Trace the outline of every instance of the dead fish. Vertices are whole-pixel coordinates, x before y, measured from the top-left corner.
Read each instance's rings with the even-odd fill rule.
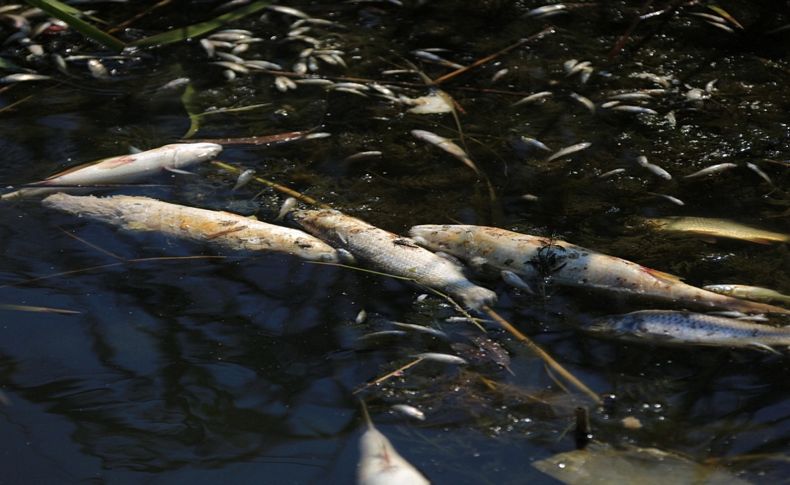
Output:
[[[523,15],[526,17],[534,17],[540,19],[564,13],[567,11],[567,7],[563,4],[552,4],[543,6],[530,10]]]
[[[518,138],[525,143],[541,150],[548,151],[552,151],[549,147],[540,141],[536,139],[524,136]]]
[[[415,50],[411,52],[414,56],[424,61],[432,62],[438,64],[456,69],[460,69],[465,66],[452,62],[426,50]]]
[[[399,322],[392,321],[391,324],[397,327],[412,330],[418,332],[432,335],[444,339],[448,338],[448,336],[445,332],[429,327],[421,325]],[[427,294],[423,294],[422,297],[427,297]]]
[[[302,137],[302,140],[310,140],[327,138],[332,136],[332,134],[327,132],[314,132],[306,135]]]
[[[363,97],[368,97],[367,94],[363,93],[363,92],[356,89],[344,87],[338,87],[336,85],[332,86],[328,86],[332,92],[342,92],[352,94]]]
[[[500,274],[504,282],[512,287],[520,289],[526,292],[531,295],[535,294],[531,288],[525,281],[512,271],[508,270],[502,270]]]
[[[424,421],[426,417],[424,413],[416,407],[404,404],[395,404],[390,408],[394,411],[409,417]]]
[[[532,103],[546,99],[549,97],[553,96],[553,93],[549,91],[543,91],[534,93],[523,98],[519,100],[512,104],[513,107],[519,106],[519,105]]]
[[[564,65],[566,72],[566,77],[570,77],[575,74],[583,71],[591,66],[591,61],[583,61],[574,64],[568,68],[565,63]]]
[[[263,60],[257,59],[250,60],[245,60],[243,64],[246,68],[250,69],[271,70],[281,71],[283,69],[281,65],[271,62]]]
[[[367,312],[363,309],[361,309],[358,313],[355,318],[355,322],[356,324],[360,324],[364,323],[367,319]]]
[[[236,55],[225,52],[216,52],[216,57],[217,57],[225,61],[244,66],[245,60],[244,59]]]
[[[357,473],[357,485],[429,485],[429,481],[415,468],[400,455],[388,439],[379,431],[375,428],[363,403],[363,411],[367,425],[367,429],[360,438],[360,458]]]
[[[707,285],[702,288],[713,292],[744,299],[768,303],[778,302],[786,305],[790,304],[790,296],[783,294],[771,289],[754,286],[731,284],[721,284],[717,285]]]
[[[508,74],[509,70],[510,69],[505,68],[501,69],[500,69],[493,74],[491,79],[491,83],[495,83],[501,79],[506,75]]]
[[[384,154],[380,151],[361,151],[363,152],[358,152],[347,157],[342,161],[347,162],[357,161],[362,159],[375,158],[381,157]]]
[[[195,164],[214,159],[222,150],[221,145],[210,143],[191,143],[189,144],[172,144],[139,153],[108,158],[75,167],[51,176],[45,180],[33,183],[28,187],[0,196],[0,199],[35,196],[70,190],[83,186],[134,182],[165,171],[185,173],[183,169]]]
[[[560,158],[564,157],[582,150],[589,148],[592,144],[588,142],[584,142],[572,145],[559,150],[547,158],[546,161],[547,162]]]
[[[737,167],[737,165],[733,163],[720,163],[702,169],[698,171],[688,175],[684,176],[684,178],[692,178],[704,176],[719,173]]]
[[[369,265],[376,270],[414,280],[418,284],[442,291],[460,299],[465,306],[476,309],[496,301],[496,293],[471,283],[454,264],[417,245],[411,240],[372,226],[360,220],[333,210],[300,210],[289,213],[290,219],[307,231],[325,240],[334,246],[348,251],[358,260]]]
[[[625,101],[642,100],[653,100],[652,95],[646,92],[632,92],[620,93],[609,96],[608,99],[613,100]]]
[[[775,352],[771,347],[778,346],[790,346],[790,327],[779,327],[745,322],[740,320],[684,311],[644,310],[621,315],[614,315],[600,318],[584,328],[589,331],[610,334],[616,337],[650,343],[734,347],[750,347]]]
[[[617,168],[601,174],[597,177],[604,179],[626,172],[626,169],[622,168]]]
[[[455,110],[452,104],[445,96],[443,96],[437,92],[429,95],[415,98],[411,98],[401,95],[396,99],[400,103],[413,106],[406,111],[415,114],[432,114],[451,113]]]
[[[285,76],[276,76],[274,80],[275,86],[279,91],[284,92],[292,89],[296,89],[298,87],[293,80]]]
[[[215,65],[222,67],[235,73],[244,75],[249,73],[249,69],[242,64],[233,62],[225,61],[215,61],[210,64]]]
[[[646,169],[655,175],[665,180],[671,180],[672,178],[671,174],[661,167],[657,165],[650,163],[645,156],[641,155],[642,156],[637,157],[636,162],[638,165]]]
[[[725,238],[743,240],[761,244],[784,243],[790,242],[790,235],[747,226],[736,222],[724,219],[696,217],[667,217],[659,219],[646,219],[645,224],[652,229],[665,232],[676,232],[714,238]]]
[[[648,194],[663,198],[679,206],[684,206],[685,204],[683,201],[675,197],[665,194],[650,192],[648,192]]]
[[[421,225],[412,227],[409,233],[415,241],[431,250],[447,252],[469,262],[481,257],[488,265],[500,270],[509,270],[528,280],[540,280],[548,276],[557,285],[586,288],[612,293],[645,297],[698,307],[718,308],[761,313],[790,313],[790,311],[774,306],[751,302],[709,292],[684,283],[677,277],[619,258],[599,253],[564,241],[513,232],[498,228],[468,225]]]
[[[465,365],[469,363],[466,360],[460,357],[450,354],[439,353],[431,352],[417,354],[415,357],[420,359],[442,363],[458,365]]]
[[[450,140],[428,131],[424,130],[412,130],[411,134],[416,138],[438,147],[460,160],[477,174],[479,175],[480,173],[476,165],[462,148]]]
[[[764,180],[771,186],[773,187],[774,186],[773,182],[769,176],[756,165],[750,162],[747,162],[746,165],[748,168],[754,172]]]
[[[6,84],[11,83],[19,82],[40,81],[52,79],[50,76],[38,74],[28,73],[14,73],[0,78],[0,83]]]
[[[625,105],[620,104],[613,106],[608,109],[619,111],[641,114],[657,115],[658,114],[655,110],[641,106]]]
[[[101,61],[97,59],[90,59],[87,63],[88,68],[92,76],[97,79],[107,79],[110,77],[110,73]]]
[[[321,78],[304,78],[295,80],[295,83],[299,85],[323,86],[329,86],[334,85],[334,82],[330,80]]]
[[[284,219],[284,217],[298,205],[298,200],[293,197],[288,197],[283,203],[279,211],[277,216],[273,221],[279,221]]]
[[[311,18],[309,15],[302,11],[295,8],[290,7],[281,5],[271,5],[266,7],[267,10],[274,11],[279,13],[296,17],[302,19],[306,19]]]
[[[48,196],[42,203],[45,207],[70,213],[82,217],[87,217],[105,222],[129,231],[157,232],[182,239],[211,244],[234,251],[270,252],[290,254],[311,261],[340,262],[337,251],[320,240],[301,231],[266,223],[228,212],[208,210],[173,204],[145,197],[115,196],[100,198],[92,196],[75,196],[59,193]]]
[[[574,92],[571,92],[569,95],[570,97],[581,104],[586,108],[592,113],[595,113],[595,104],[589,99],[585,97]]]
[[[241,172],[236,182],[231,191],[235,191],[249,183],[253,178],[256,173],[254,169],[248,169]]]

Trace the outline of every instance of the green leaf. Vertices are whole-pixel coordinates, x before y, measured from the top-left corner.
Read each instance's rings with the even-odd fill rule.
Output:
[[[108,48],[119,51],[127,47],[122,41],[106,33],[81,19],[82,12],[75,8],[68,5],[64,4],[57,0],[26,0],[27,3],[42,10],[55,17],[65,22],[71,27],[87,37],[96,41]]]
[[[134,41],[130,45],[141,47],[150,46],[159,46],[182,41],[191,38],[199,36],[217,29],[228,23],[242,18],[253,13],[260,11],[272,3],[268,1],[256,1],[246,6],[236,10],[219,16],[211,20],[184,27],[177,28],[155,35]]]
[[[200,120],[201,120],[196,101],[197,92],[191,82],[190,82],[181,97],[181,101],[188,115],[190,122],[190,126],[188,130],[182,138],[185,139],[191,138],[200,128]]]

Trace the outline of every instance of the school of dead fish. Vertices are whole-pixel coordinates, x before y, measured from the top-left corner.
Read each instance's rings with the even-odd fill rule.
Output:
[[[165,146],[130,155],[122,155],[79,166],[26,185],[0,196],[4,200],[44,196],[43,206],[95,219],[132,231],[153,231],[176,237],[208,243],[233,251],[258,251],[282,253],[313,261],[359,264],[408,279],[421,286],[447,293],[472,310],[496,304],[496,293],[472,282],[466,275],[467,268],[495,267],[506,283],[532,295],[550,274],[553,283],[670,302],[686,308],[732,310],[728,317],[684,311],[648,310],[603,317],[586,326],[584,330],[617,338],[665,344],[749,347],[776,352],[775,347],[790,347],[790,330],[746,321],[748,313],[790,314],[790,310],[775,305],[790,305],[790,297],[766,288],[733,284],[692,287],[671,275],[562,241],[480,226],[414,226],[404,238],[337,211],[296,209],[296,199],[287,200],[275,221],[287,218],[307,232],[271,224],[234,214],[182,206],[144,197],[116,196],[100,198],[65,194],[136,182],[164,172],[186,174],[185,168],[215,158],[223,148],[210,142]],[[345,53],[329,33],[339,26],[336,22],[313,17],[292,7],[272,5],[262,18],[277,14],[293,21],[283,41],[306,45],[288,72],[281,64],[264,59],[243,57],[254,44],[266,41],[247,30],[228,29],[211,34],[198,42],[212,65],[220,68],[226,81],[263,71],[273,76],[275,89],[284,92],[310,86],[366,98],[373,96],[408,107],[412,114],[453,113],[453,100],[437,89],[416,97],[395,93],[398,87],[366,82],[337,82],[320,76],[321,65],[346,68]],[[675,91],[696,107],[714,95],[716,79],[702,88],[679,84],[672,77],[643,72],[631,75],[655,86],[635,91],[612,92],[597,101],[572,91],[568,97],[594,115],[607,111],[649,116],[660,115],[647,103]],[[429,483],[375,427],[365,411],[367,426],[360,439],[359,484],[392,485]],[[645,227],[655,230],[714,238],[729,238],[766,244],[790,242],[790,235],[768,231],[720,219],[670,217],[644,220]],[[31,57],[45,56],[44,47],[34,41],[37,35],[52,29],[68,29],[66,24],[35,9],[22,11],[14,5],[0,8],[0,15],[14,22],[20,32],[5,41],[25,45]],[[115,74],[104,63],[115,60],[131,60],[131,56],[64,56],[52,52],[52,62],[60,73],[70,74],[69,64],[82,63],[93,78],[106,81]],[[478,167],[466,151],[453,141],[425,129],[411,130],[412,137],[443,150],[480,175]],[[713,27],[731,33],[743,27],[723,11],[685,13]],[[562,66],[567,78],[574,78],[584,85],[597,72],[591,61],[568,60]],[[453,69],[465,67],[442,56],[443,49],[422,48],[411,51],[415,59]],[[570,13],[577,5],[553,4],[529,10],[524,16],[539,19]],[[716,176],[739,167],[735,162],[713,164],[681,177],[688,179]],[[0,78],[0,83],[51,81],[53,76],[32,72],[16,72]],[[578,142],[547,155],[545,163],[567,158],[593,146],[588,142]],[[666,182],[674,178],[668,171],[639,154],[635,165]],[[455,355],[427,352],[414,356],[420,360],[459,365],[468,361]],[[512,103],[512,108],[542,103],[557,96],[551,91],[539,91]],[[395,404],[391,410],[417,420],[425,420],[424,412],[408,404]],[[400,329],[386,332],[440,332],[427,326],[393,322]],[[381,151],[371,150],[348,155],[346,162],[384,156]],[[521,142],[547,153],[552,150],[539,140],[521,134]],[[232,190],[239,190],[252,180],[255,170],[242,171]],[[773,180],[753,162],[743,164],[773,188]],[[685,203],[672,195],[649,192],[682,207]],[[625,167],[598,175],[602,180],[628,171]],[[491,79],[492,83],[508,75],[508,69],[499,69]],[[383,74],[419,74],[412,70],[392,70]],[[643,14],[644,19],[666,13],[660,10]],[[326,137],[329,133],[313,133],[301,139]],[[674,124],[674,112],[668,112],[665,119]],[[356,320],[359,324],[367,318],[362,310]],[[466,262],[465,267],[444,252]],[[179,79],[177,88],[190,81]]]

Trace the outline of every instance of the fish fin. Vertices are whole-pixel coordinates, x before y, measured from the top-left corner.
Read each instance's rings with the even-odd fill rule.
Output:
[[[463,265],[461,261],[456,257],[450,254],[443,252],[440,251],[435,253],[438,256],[452,263],[460,268],[463,268]]]
[[[129,153],[133,155],[133,154],[137,154],[142,152],[143,150],[137,147],[130,145],[129,148]]]
[[[505,283],[513,287],[523,290],[532,296],[536,293],[532,290],[529,286],[522,278],[512,271],[506,270],[502,270],[500,273],[502,278]]]
[[[758,342],[749,342],[749,347],[751,347],[757,350],[766,351],[777,355],[781,355],[782,354],[775,349],[765,344]]]
[[[174,168],[172,167],[163,167],[163,169],[169,172],[176,174],[193,176],[198,175],[193,172],[188,171]]]
[[[488,262],[487,259],[479,256],[475,256],[469,260],[469,264],[475,269],[479,269],[483,266]]]
[[[748,241],[764,245],[770,245],[775,243],[775,241],[770,239],[758,237],[751,237],[746,239],[748,240]]]
[[[668,273],[643,266],[642,269],[646,272],[659,279],[667,280],[677,282],[684,280],[681,277]]]
[[[349,264],[353,265],[357,264],[356,258],[348,251],[341,248],[336,249],[338,254],[340,261],[345,264]]]

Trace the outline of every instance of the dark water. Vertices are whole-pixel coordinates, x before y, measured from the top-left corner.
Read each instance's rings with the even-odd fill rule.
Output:
[[[429,94],[416,76],[381,74],[414,62],[433,79],[453,69],[420,61],[410,52],[431,47],[451,61],[466,65],[551,25],[555,31],[442,85],[464,110],[459,116],[468,151],[497,193],[492,201],[485,183],[456,159],[410,136],[410,129],[426,129],[459,142],[458,127],[450,114],[416,115],[388,100],[306,86],[282,94],[269,74],[240,75],[229,83],[196,42],[136,53],[132,59],[104,61],[113,74],[107,81],[92,78],[83,60],[70,63],[67,77],[46,59],[24,59],[28,52],[11,42],[2,56],[64,82],[14,84],[0,93],[0,182],[6,186],[37,180],[74,164],[177,141],[191,126],[179,92],[163,94],[156,89],[176,77],[190,77],[197,111],[265,104],[253,110],[205,116],[195,137],[242,137],[316,128],[332,136],[268,147],[227,147],[221,158],[400,234],[411,225],[460,221],[552,236],[679,275],[695,285],[729,282],[766,286],[790,294],[790,257],[787,244],[767,246],[735,241],[716,243],[652,232],[638,225],[639,218],[686,215],[727,218],[788,233],[790,133],[789,30],[766,33],[790,23],[790,13],[781,2],[728,2],[720,4],[746,28],[728,33],[689,13],[716,13],[697,5],[639,23],[621,51],[609,54],[640,11],[642,2],[577,3],[569,13],[544,19],[523,16],[541,2],[407,2],[402,7],[386,2],[292,4],[312,15],[340,23],[304,34],[343,52],[347,68],[321,63],[318,75],[374,79],[411,98]],[[559,388],[538,359],[505,332],[487,324],[489,343],[508,353],[510,373],[490,357],[473,355],[481,333],[468,323],[447,323],[457,313],[440,299],[392,278],[276,256],[174,259],[218,255],[213,249],[153,235],[123,233],[100,223],[44,210],[36,201],[4,203],[0,215],[0,303],[71,309],[75,315],[0,310],[0,391],[9,404],[0,407],[2,483],[351,483],[354,479],[362,424],[358,398],[366,400],[374,420],[405,457],[436,483],[554,483],[530,463],[573,447],[573,409],[590,403]],[[595,439],[618,446],[656,447],[701,462],[712,461],[742,479],[757,483],[787,482],[790,411],[787,358],[748,350],[651,347],[593,338],[577,329],[587,317],[651,307],[647,304],[549,287],[542,297],[519,294],[493,279],[482,281],[501,295],[497,309],[606,399],[604,408],[589,407]],[[253,184],[232,193],[235,176],[204,165],[195,176],[171,176],[158,181],[168,186],[126,190],[180,203],[273,218],[285,196]],[[258,14],[232,24],[265,39],[240,55],[292,66],[307,43],[284,41],[294,17],[271,12],[264,21]],[[600,104],[612,93],[660,87],[633,75],[646,72],[668,77],[668,92],[646,103],[657,116],[587,108],[569,96],[574,92]],[[129,39],[206,18],[216,2],[177,3],[138,22]],[[461,354],[472,362],[464,367],[424,363],[358,394],[353,390],[429,351]],[[451,334],[450,341],[420,334],[359,341],[373,331],[392,329],[391,320],[431,326]],[[110,54],[67,33],[41,39],[48,52]],[[593,146],[570,157],[545,163],[545,153],[518,141],[521,136],[537,138],[554,150],[585,141]],[[118,23],[141,9],[137,6],[96,6],[98,16]],[[589,60],[594,70],[586,83],[562,70],[567,59]],[[681,176],[723,161],[739,166],[711,177],[685,179]],[[674,175],[666,182],[634,164],[641,153]],[[389,411],[398,402],[420,407],[427,419],[420,422]],[[545,89],[555,93],[547,102],[510,106],[522,97]],[[347,162],[347,156],[365,150],[382,150],[381,157]],[[771,178],[774,188],[744,165],[752,161]],[[641,429],[626,429],[620,421],[629,415],[641,421]],[[682,2],[655,2],[645,13],[678,6]],[[597,176],[617,167],[627,171],[605,180]],[[362,308],[370,315],[364,323],[354,323]],[[494,83],[491,75],[505,67],[509,72]],[[681,198],[680,207],[654,193]],[[5,23],[3,37],[15,31]]]

